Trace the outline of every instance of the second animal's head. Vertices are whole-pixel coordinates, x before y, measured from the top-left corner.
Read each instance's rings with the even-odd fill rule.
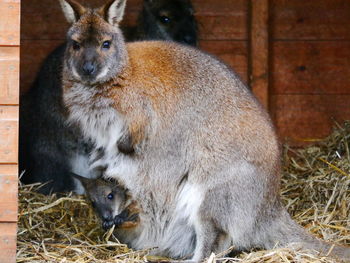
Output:
[[[142,15],[140,17],[138,23],[139,33],[146,39],[162,39],[171,40],[195,46],[197,45],[197,24],[195,19],[193,7],[190,0],[144,0]]]
[[[116,182],[108,181],[99,178],[95,179],[86,178],[72,173],[73,178],[74,178],[81,182],[85,190],[86,194],[90,200],[93,207],[97,214],[99,215],[103,222],[110,222],[126,208],[127,202],[130,198],[127,193],[127,191]]]
[[[96,9],[86,8],[73,0],[60,0],[61,5],[66,18],[72,25],[67,34],[67,46],[65,56],[65,65],[69,73],[71,78],[80,82],[89,84],[93,84],[106,81],[118,74],[126,62],[126,53],[124,39],[118,25],[122,19],[124,12],[126,0],[110,0],[103,7]]]

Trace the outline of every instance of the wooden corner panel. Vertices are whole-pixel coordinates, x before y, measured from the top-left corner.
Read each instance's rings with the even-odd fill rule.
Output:
[[[18,163],[18,106],[0,106],[0,163]]]
[[[0,47],[0,105],[7,105],[5,104],[17,105],[19,102],[19,47]]]
[[[0,200],[0,222],[17,222],[18,202],[18,165],[0,165],[0,193],[1,191]],[[0,234],[1,236],[1,231]]]
[[[20,41],[20,0],[0,0],[0,12],[1,16],[0,21],[0,45],[19,45]]]
[[[3,263],[12,263],[16,262],[16,237],[17,227],[16,223],[0,223],[0,262]]]

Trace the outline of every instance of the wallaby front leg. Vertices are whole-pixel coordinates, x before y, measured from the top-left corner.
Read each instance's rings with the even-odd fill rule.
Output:
[[[104,172],[103,177],[108,178],[112,178],[116,180],[121,184],[127,189],[133,189],[137,185],[141,178],[138,175],[138,162],[132,158],[122,153],[118,153],[117,156],[110,158],[108,164],[106,171]]]

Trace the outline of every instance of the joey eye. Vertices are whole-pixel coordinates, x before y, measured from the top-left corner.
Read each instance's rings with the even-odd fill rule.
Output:
[[[73,41],[72,45],[74,50],[79,50],[81,46],[80,45],[77,41]]]
[[[107,195],[107,199],[112,200],[114,197],[113,193],[111,193]]]
[[[166,24],[170,23],[171,19],[169,17],[165,16],[160,16],[159,18],[160,22],[164,23],[162,24]]]
[[[102,45],[102,48],[107,49],[109,49],[111,44],[111,41],[104,41]]]

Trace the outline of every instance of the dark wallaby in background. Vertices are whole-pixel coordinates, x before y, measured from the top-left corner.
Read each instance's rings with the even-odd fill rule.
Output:
[[[188,44],[193,46],[197,45],[197,25],[193,15],[194,11],[191,2],[188,0],[177,0],[173,1],[165,0],[144,0],[143,9],[139,16],[137,26],[133,35],[129,35],[126,40],[174,40],[178,42]]]
[[[74,172],[87,177],[93,177],[97,175],[88,172],[88,163],[87,158],[92,145],[88,142],[83,141],[80,131],[77,127],[68,126],[65,122],[65,109],[62,103],[61,76],[62,72],[62,62],[66,44],[62,44],[47,57],[40,70],[33,85],[28,93],[21,97],[20,114],[20,152],[19,157],[20,171],[26,170],[21,179],[23,183],[48,182],[40,191],[44,193],[71,191],[82,193],[83,189],[79,185],[78,181],[73,179],[69,172]],[[125,28],[126,37],[127,41],[152,39],[173,40],[193,45],[197,45],[197,28],[193,13],[191,2],[187,0],[144,0],[143,7],[138,19],[138,25],[134,28]]]

